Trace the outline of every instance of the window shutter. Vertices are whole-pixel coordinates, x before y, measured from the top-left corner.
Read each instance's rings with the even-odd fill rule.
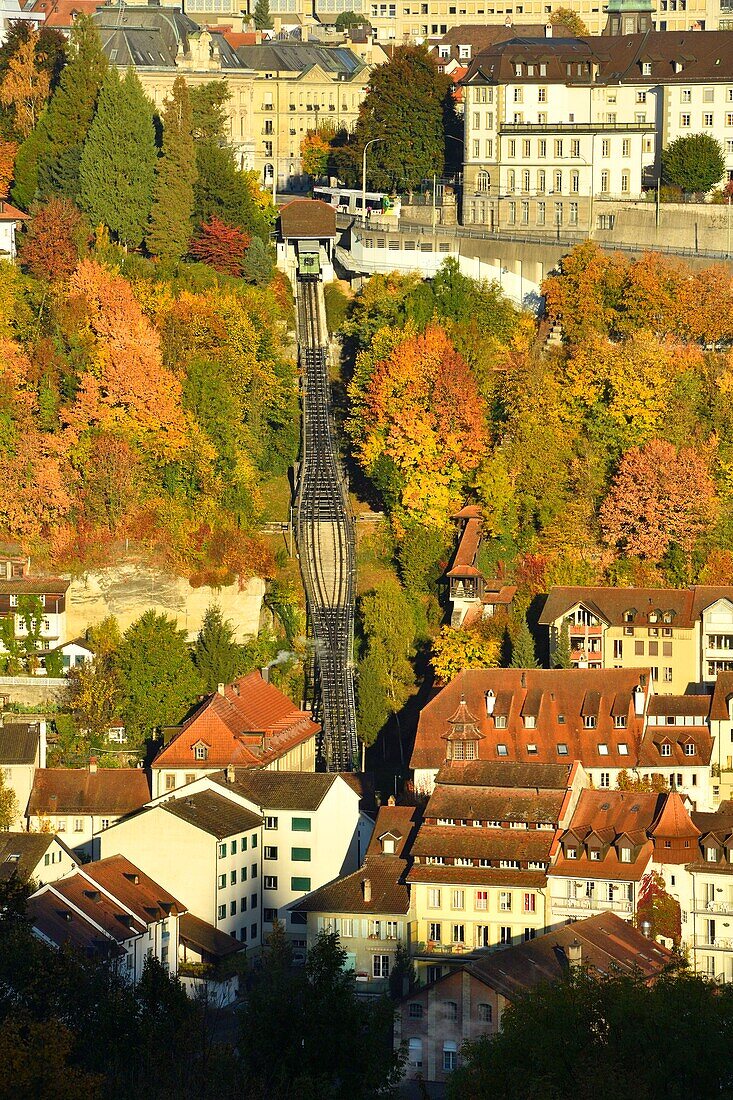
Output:
[[[362,934],[362,938],[367,939],[369,933],[368,924],[368,920],[363,918],[361,922]]]
[[[404,935],[404,921],[397,921],[397,936],[399,940],[402,940]]]
[[[318,917],[318,932],[322,932],[323,931],[325,926],[325,922],[323,917]]]

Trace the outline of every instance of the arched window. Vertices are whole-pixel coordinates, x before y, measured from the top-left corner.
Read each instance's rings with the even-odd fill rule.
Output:
[[[490,174],[486,171],[480,171],[477,176],[477,190],[481,192],[490,192],[491,180]]]
[[[546,174],[544,170],[539,170],[537,174],[537,190],[539,194],[544,194],[546,187]]]
[[[577,194],[579,191],[579,173],[576,171],[571,171],[571,192]]]
[[[409,1038],[408,1045],[408,1064],[413,1067],[421,1068],[423,1063],[423,1049],[422,1038]]]

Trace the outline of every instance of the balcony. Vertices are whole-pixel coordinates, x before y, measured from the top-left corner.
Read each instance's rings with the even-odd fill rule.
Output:
[[[702,913],[712,913],[724,915],[733,915],[733,904],[729,905],[722,902],[708,902],[698,901],[695,906],[695,912]]]
[[[654,128],[654,123],[641,123],[637,122],[619,123],[588,122],[580,123],[507,123],[499,124],[499,132],[504,134],[541,133],[553,134],[558,133],[568,134],[587,133],[650,133]]]
[[[551,908],[553,912],[572,912],[583,911],[589,914],[608,911],[631,914],[633,910],[632,902],[625,899],[620,899],[611,901],[585,897],[581,898],[551,898]]]
[[[726,938],[717,936],[711,941],[706,933],[695,935],[695,946],[698,948],[714,950],[728,950],[733,951],[733,938]]]

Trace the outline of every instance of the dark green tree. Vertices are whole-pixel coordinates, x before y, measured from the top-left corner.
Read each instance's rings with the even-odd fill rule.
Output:
[[[197,177],[196,156],[192,131],[192,113],[186,80],[179,75],[174,82],[170,99],[166,97],[162,118],[163,129],[162,152],[157,162],[151,216],[146,245],[149,252],[168,262],[178,262],[187,251],[192,232],[192,220],[194,200],[194,185]]]
[[[607,1100],[624,1094],[642,1100],[726,1097],[733,1094],[733,1069],[726,1054],[733,1036],[733,989],[687,972],[666,974],[649,987],[640,976],[595,976],[581,968],[562,980],[535,987],[503,1011],[501,1033],[465,1044],[458,1069],[451,1076],[448,1089],[449,1100],[536,1100],[563,1100],[571,1096],[583,1100]]]
[[[97,29],[89,15],[81,14],[73,22],[69,36],[68,61],[56,91],[39,123],[38,153],[38,187],[40,197],[44,199],[55,193],[77,201],[79,193],[79,173],[83,145],[92,123],[100,90],[108,65]]]
[[[26,212],[38,197],[39,188],[38,183],[38,167],[39,155],[42,144],[41,130],[44,114],[37,125],[19,147],[14,169],[14,180],[11,192],[13,202]]]
[[[42,630],[44,615],[44,609],[39,597],[35,595],[19,596],[15,615],[0,617],[0,638],[5,652],[1,660],[7,674],[16,675],[20,672],[27,672],[34,674],[39,665],[39,653],[43,644]],[[16,632],[16,617],[23,623],[23,629],[21,633]]]
[[[357,726],[358,734],[363,746],[368,747],[374,744],[380,731],[384,728],[389,717],[389,711],[387,703],[388,679],[386,656],[381,646],[372,645],[364,657],[359,661],[357,683]]]
[[[403,536],[398,545],[397,552],[401,576],[406,589],[412,594],[422,595],[435,592],[439,579],[443,575],[450,552],[450,548],[446,534],[442,531],[419,524],[412,524],[407,526]]]
[[[114,656],[114,662],[120,685],[120,711],[132,743],[140,743],[161,727],[180,722],[201,691],[201,681],[185,640],[185,633],[177,628],[175,621],[150,609],[128,628]]]
[[[229,684],[242,674],[245,664],[245,658],[242,648],[234,639],[234,633],[230,622],[223,619],[220,608],[212,604],[206,611],[194,648],[194,660],[204,690],[211,692],[216,691],[219,683]]]
[[[403,191],[418,187],[422,180],[443,174],[445,159],[445,115],[450,115],[449,78],[438,72],[437,63],[424,46],[399,46],[389,62],[373,69],[369,90],[361,107],[353,139],[338,152],[337,163],[352,184],[361,183],[362,153],[367,140],[379,138],[380,142],[368,148],[367,186],[378,190]]]
[[[666,148],[662,150],[661,159],[662,183],[678,187],[685,193],[706,192],[718,185],[725,174],[726,165],[721,144],[711,135],[704,133],[696,133],[677,138]]]
[[[265,30],[273,28],[273,22],[271,16],[269,4],[269,0],[256,0],[255,10],[253,16],[256,30]]]
[[[511,668],[530,669],[539,667],[536,657],[534,641],[526,621],[523,621],[513,641],[512,649]]]
[[[134,70],[129,69],[122,80],[115,69],[109,69],[102,84],[96,113],[83,148],[80,169],[80,204],[95,225],[105,225],[120,243],[137,249],[142,243],[150,214],[156,159],[156,151],[152,104],[145,94]]]
[[[572,668],[570,635],[568,621],[564,621],[561,627],[553,657],[553,667],[556,669],[567,669]]]
[[[274,264],[268,247],[262,239],[254,236],[246,253],[242,270],[242,276],[247,282],[260,286],[267,286],[272,279],[274,272]]]
[[[369,27],[371,26],[367,17],[363,14],[352,11],[344,11],[339,13],[336,19],[335,26],[337,30],[345,30],[356,26],[361,27]]]

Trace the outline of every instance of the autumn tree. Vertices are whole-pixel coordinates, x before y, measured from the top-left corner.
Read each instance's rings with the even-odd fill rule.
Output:
[[[573,35],[577,37],[587,36],[589,33],[587,26],[575,10],[565,7],[560,7],[553,10],[549,18],[549,23],[554,27],[565,28]]]
[[[467,628],[457,630],[445,626],[433,641],[431,649],[431,660],[436,676],[446,683],[465,669],[490,668],[495,667],[499,664],[500,648],[497,640],[486,636],[479,630]]]
[[[398,512],[428,526],[445,527],[452,507],[463,497],[468,476],[476,469],[487,448],[486,411],[467,363],[457,353],[444,328],[431,323],[421,335],[407,329],[394,340],[388,336],[381,344],[389,353],[375,364],[372,357],[356,371],[350,387],[351,418],[347,425],[360,464],[393,499]]]
[[[15,133],[22,139],[27,138],[35,126],[50,93],[51,77],[39,62],[44,59],[37,54],[38,33],[31,29],[26,40],[11,58],[0,85],[0,105],[12,110]]]
[[[558,272],[550,275],[543,281],[541,289],[545,299],[545,308],[549,321],[561,323],[564,338],[571,343],[580,342],[592,333],[608,334],[612,328],[621,294],[626,265],[622,257],[604,252],[595,242],[587,241],[574,247],[572,251],[561,259]]]
[[[624,791],[635,791],[649,793],[666,793],[669,788],[665,777],[662,773],[654,772],[649,776],[630,773],[627,769],[623,769],[618,772],[616,783],[616,789]]]
[[[18,144],[14,141],[4,141],[0,139],[0,201],[7,198],[14,173],[15,160],[18,150]]]
[[[639,887],[635,920],[636,926],[641,929],[647,922],[650,927],[650,938],[654,940],[661,936],[671,940],[678,946],[681,938],[681,909],[679,901],[667,892],[665,880],[659,872],[649,871],[642,878]]]
[[[228,225],[219,219],[216,215],[212,215],[209,221],[202,224],[195,239],[191,242],[190,251],[194,258],[225,274],[240,276],[244,265],[245,257],[251,238],[240,229],[233,225]]]
[[[135,248],[139,247],[144,237],[151,209],[156,157],[152,104],[143,91],[135,71],[130,68],[122,79],[116,69],[109,69],[103,79],[95,114],[83,147],[80,168],[80,204],[95,225],[105,225],[120,243]]]
[[[104,737],[111,723],[117,718],[121,699],[121,680],[116,663],[116,656],[122,640],[117,621],[114,617],[109,617],[89,631],[88,641],[94,652],[92,660],[70,669],[65,701],[73,716],[78,729],[86,732],[90,737],[100,739]]]
[[[332,152],[331,145],[336,133],[335,129],[331,126],[326,125],[313,130],[308,130],[302,140],[300,147],[301,161],[303,172],[316,179],[325,175],[327,171]]]
[[[74,20],[69,33],[68,61],[52,99],[39,124],[37,159],[38,192],[43,199],[57,194],[77,202],[79,195],[79,177],[82,149],[93,120],[101,86],[108,68],[98,31],[90,15],[81,12]]]
[[[661,151],[661,167],[662,179],[665,184],[678,187],[684,192],[706,192],[719,183],[727,171],[722,147],[719,141],[710,134],[700,132],[678,137]]]
[[[4,771],[0,771],[0,831],[4,831],[11,830],[18,820],[19,812],[17,798],[13,789],[7,785],[5,778]]]
[[[162,115],[163,135],[161,155],[157,161],[150,224],[146,239],[146,246],[149,252],[168,262],[180,260],[187,251],[191,235],[194,200],[194,186],[197,176],[192,127],[192,115],[186,80],[179,75],[174,82],[170,98],[165,99]]]
[[[642,447],[634,447],[625,453],[600,511],[600,523],[606,540],[628,554],[658,562],[671,543],[676,542],[689,554],[696,539],[713,521],[717,508],[715,488],[709,472],[707,455],[692,448],[678,448],[659,440],[652,440]]]
[[[31,211],[31,217],[19,248],[21,263],[35,277],[49,282],[68,277],[75,269],[89,242],[90,234],[87,220],[68,198],[53,198],[44,205],[37,205]]]

